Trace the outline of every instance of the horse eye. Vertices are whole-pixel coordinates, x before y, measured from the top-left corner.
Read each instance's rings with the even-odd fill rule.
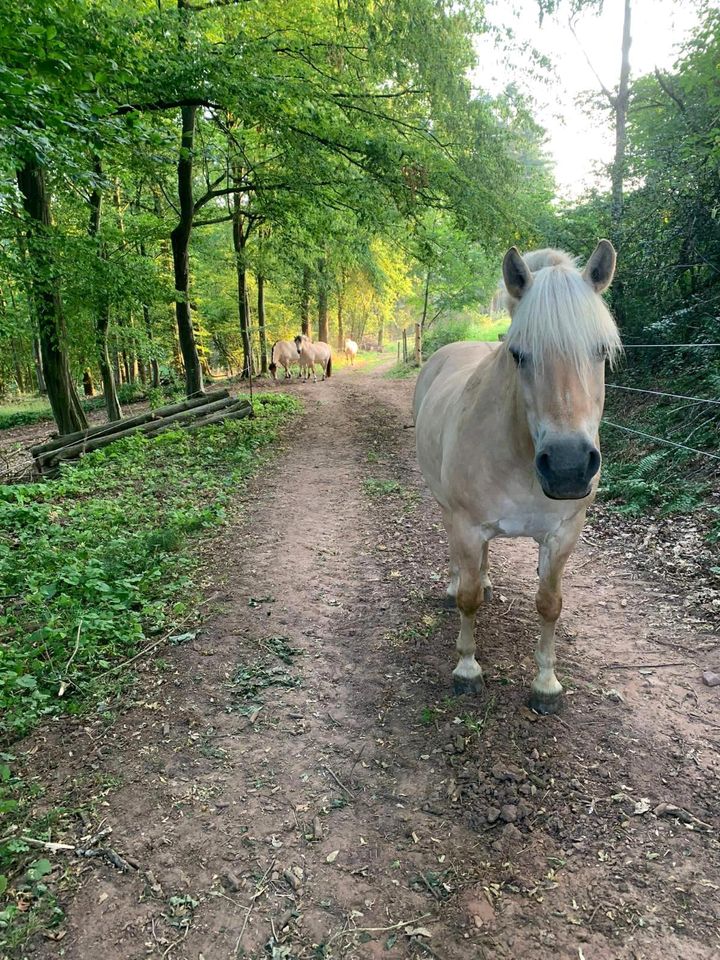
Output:
[[[525,364],[527,359],[525,355],[520,351],[516,349],[511,348],[510,352],[515,362],[518,367],[523,367]]]

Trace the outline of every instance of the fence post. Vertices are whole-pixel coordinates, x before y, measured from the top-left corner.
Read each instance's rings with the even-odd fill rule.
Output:
[[[405,327],[402,332],[403,346],[403,362],[407,363],[408,358],[407,337],[407,332]]]
[[[414,364],[419,367],[421,364],[421,326],[419,322],[415,324],[415,334],[414,357]]]
[[[397,347],[397,361],[398,365],[400,363],[401,355],[401,349],[400,340],[398,340]]]

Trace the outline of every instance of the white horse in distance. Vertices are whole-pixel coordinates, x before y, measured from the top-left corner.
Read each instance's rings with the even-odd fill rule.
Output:
[[[307,335],[303,334],[295,337],[296,352],[299,357],[301,375],[306,381],[312,372],[313,382],[317,382],[315,365],[320,364],[322,371],[322,380],[330,378],[332,371],[332,351],[329,345],[323,341],[313,342]]]
[[[292,374],[290,368],[292,364],[298,363],[298,352],[294,342],[283,340],[278,340],[273,345],[271,351],[271,361],[269,368],[273,379],[277,379],[277,368],[280,364],[284,369],[284,375],[285,379],[292,379]]]
[[[353,339],[346,339],[344,345],[344,351],[346,359],[351,365],[354,365],[354,360],[358,352],[358,345]]]

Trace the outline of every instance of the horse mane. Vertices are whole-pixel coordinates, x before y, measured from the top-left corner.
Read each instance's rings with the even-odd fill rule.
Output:
[[[584,278],[578,268],[578,260],[561,250],[545,249],[527,253],[523,258],[533,275],[533,281],[526,293],[518,302],[506,292],[506,301],[512,320],[505,342],[508,349],[518,351],[531,357],[535,366],[541,368],[546,359],[561,356],[574,365],[581,375],[602,354],[606,355],[612,364],[622,350],[619,331],[604,301]]]

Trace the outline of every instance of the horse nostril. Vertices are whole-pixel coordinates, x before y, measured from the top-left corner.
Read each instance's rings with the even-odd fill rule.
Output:
[[[597,449],[593,448],[590,452],[588,458],[588,463],[587,474],[589,480],[596,475],[600,467],[600,455]]]
[[[542,476],[547,477],[550,470],[550,458],[547,452],[543,452],[536,457],[536,467],[538,471]]]

